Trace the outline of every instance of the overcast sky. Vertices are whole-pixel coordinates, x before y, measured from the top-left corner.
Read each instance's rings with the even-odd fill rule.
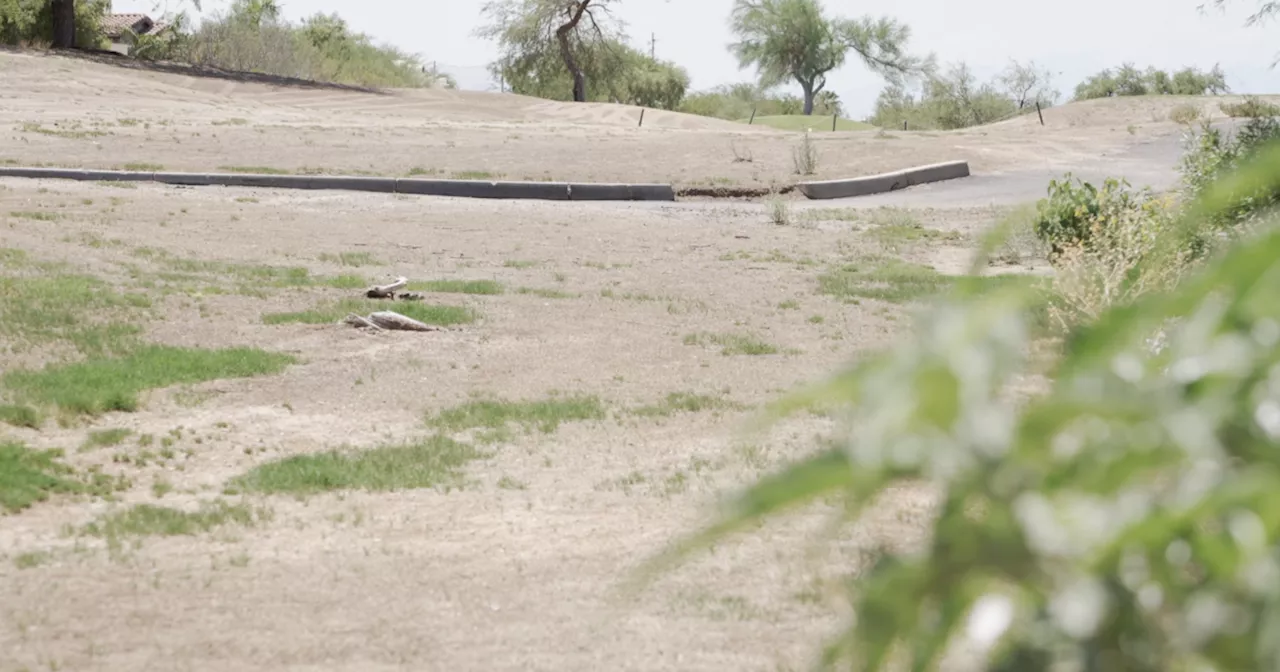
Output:
[[[912,48],[922,52],[935,51],[942,62],[965,61],[983,79],[1000,71],[1010,60],[1033,61],[1054,71],[1056,87],[1067,95],[1084,76],[1127,61],[1169,69],[1191,66],[1208,68],[1220,62],[1234,91],[1245,93],[1280,93],[1280,68],[1269,68],[1280,48],[1280,21],[1247,29],[1243,22],[1258,0],[1231,0],[1231,11],[1197,10],[1201,0],[1077,0],[1070,2],[1015,0],[902,0],[892,3],[825,0],[829,13],[850,17],[885,12],[911,26]],[[341,14],[354,29],[438,63],[441,68],[455,75],[463,88],[484,89],[491,86],[483,67],[495,56],[495,46],[471,35],[481,21],[481,0],[280,0],[285,17],[294,20],[319,12]],[[613,0],[634,46],[648,48],[650,36],[656,34],[658,58],[673,60],[688,70],[695,90],[753,78],[751,70],[740,70],[725,46],[733,40],[726,23],[734,0]],[[852,61],[828,78],[854,117],[867,115],[883,83]],[[149,0],[116,0],[114,11],[164,12],[165,5]],[[205,12],[227,7],[229,0],[204,0]],[[168,0],[171,7],[181,7],[180,0]]]

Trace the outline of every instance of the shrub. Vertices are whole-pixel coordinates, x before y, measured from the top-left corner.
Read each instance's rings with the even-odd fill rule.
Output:
[[[1170,112],[1169,119],[1177,124],[1189,125],[1201,119],[1202,113],[1201,109],[1197,106],[1190,104],[1181,104],[1174,107]]]
[[[849,370],[773,405],[770,419],[821,408],[838,423],[814,454],[763,478],[735,497],[711,525],[674,546],[650,571],[697,550],[722,547],[732,533],[756,530],[789,512],[825,507],[834,523],[829,529],[842,549],[857,542],[865,561],[833,570],[831,596],[849,599],[852,614],[822,651],[823,669],[948,669],[943,660],[962,652],[972,669],[1130,671],[1279,669],[1275,638],[1276,576],[1280,575],[1280,416],[1274,372],[1280,361],[1280,229],[1273,228],[1227,249],[1167,294],[1148,294],[1129,306],[1107,310],[1070,338],[1047,392],[1014,402],[1005,392],[1034,372],[1027,355],[1035,335],[1028,315],[1041,300],[1012,284],[984,294],[957,293],[925,313],[914,331],[884,353],[861,356]],[[876,505],[876,527],[891,519],[893,501],[905,492],[929,497],[920,542],[903,544],[897,535],[869,533],[859,515]],[[1232,201],[1232,184],[1220,182],[1204,190],[1178,228],[1204,226],[1198,214],[1217,212]],[[1280,189],[1280,142],[1233,180]]]
[[[819,157],[817,149],[808,132],[806,132],[800,144],[793,148],[793,163],[796,174],[807,176],[812,175],[816,172]]]
[[[1048,195],[1036,204],[1035,232],[1050,248],[1051,256],[1058,256],[1071,247],[1092,248],[1092,241],[1098,229],[1112,224],[1119,218],[1134,212],[1157,213],[1163,206],[1155,203],[1150,189],[1133,190],[1127,181],[1108,178],[1100,189],[1067,173],[1061,180],[1051,180],[1047,189]]]
[[[52,42],[53,28],[52,3],[46,0],[0,0],[0,44],[13,45],[36,44],[46,45]],[[111,3],[107,0],[76,0],[75,20],[76,24],[76,46],[87,49],[104,47],[100,29],[101,18],[109,11]]]
[[[1234,118],[1252,118],[1280,116],[1280,106],[1260,99],[1255,96],[1246,96],[1243,102],[1237,103],[1222,103],[1219,107],[1227,115]]]
[[[1221,130],[1204,125],[1199,132],[1190,134],[1187,139],[1188,148],[1182,159],[1180,167],[1185,194],[1189,198],[1197,198],[1224,176],[1250,160],[1267,144],[1280,139],[1280,120],[1269,117],[1254,117],[1249,119],[1235,135],[1225,134]],[[1212,233],[1231,235],[1241,228],[1252,228],[1267,211],[1280,203],[1280,189],[1263,184],[1255,187],[1236,187],[1231,190],[1229,203],[1219,210],[1206,216],[1206,222]]]

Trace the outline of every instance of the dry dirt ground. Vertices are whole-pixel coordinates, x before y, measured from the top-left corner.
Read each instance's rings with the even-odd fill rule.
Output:
[[[132,484],[113,500],[60,497],[0,519],[0,670],[786,670],[806,667],[818,641],[844,619],[831,578],[856,567],[859,549],[871,543],[917,544],[929,509],[929,493],[903,490],[834,545],[814,546],[829,511],[806,510],[697,558],[628,600],[616,590],[638,564],[707,520],[722,495],[812,448],[829,421],[807,416],[758,435],[743,428],[764,403],[893,340],[907,326],[909,306],[873,300],[848,302],[818,292],[818,274],[841,264],[893,257],[959,271],[975,236],[999,214],[989,210],[864,213],[816,210],[784,227],[770,222],[766,209],[472,201],[364,194],[0,180],[0,246],[154,296],[145,324],[149,342],[196,347],[252,346],[299,356],[283,374],[153,390],[139,410],[34,430],[0,426],[0,437],[67,451],[68,464],[126,476]],[[124,70],[62,58],[0,53],[0,160],[106,167],[142,162],[174,169],[262,166],[403,174],[414,168],[587,179],[766,182],[786,179],[793,136],[671,114],[647,115],[645,129],[628,128],[630,111],[616,106],[567,106],[518,98],[446,92],[376,94],[299,90]],[[227,481],[267,461],[344,446],[367,448],[428,435],[426,417],[483,393],[516,400],[544,399],[555,392],[597,395],[609,409],[605,419],[568,423],[551,433],[517,432],[465,467],[466,479],[452,487],[376,493],[350,491],[298,497],[225,494]],[[956,134],[833,134],[822,139],[827,169],[844,176],[959,156],[989,167],[1023,160],[1062,162],[1168,128],[1153,102],[1052,110],[1058,131],[1018,122]],[[502,295],[431,294],[429,302],[473,307],[480,319],[443,332],[369,334],[341,325],[264,324],[265,313],[301,310],[354,291],[321,287],[247,290],[226,266],[196,283],[175,272],[175,260],[305,268],[314,274],[500,281]],[[113,547],[82,529],[105,514],[145,502],[188,510],[217,498],[250,504],[271,514],[254,526],[229,525],[196,536],[144,536]],[[722,408],[645,416],[632,411],[683,391],[722,399]],[[732,354],[689,340],[696,334],[750,335],[777,348],[773,354]],[[115,428],[131,432],[121,444],[79,452],[90,432]],[[0,361],[0,373],[42,365],[49,353],[24,351]],[[143,461],[145,439],[162,439],[171,456]],[[752,145],[755,163],[733,163],[730,140]],[[357,267],[333,261],[341,253],[360,255]]]

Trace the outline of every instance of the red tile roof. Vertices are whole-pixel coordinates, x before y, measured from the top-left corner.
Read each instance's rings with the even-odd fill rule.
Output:
[[[123,14],[110,14],[103,17],[101,24],[102,31],[108,37],[118,37],[122,35],[128,30],[143,34],[150,32],[153,22],[147,15],[134,13],[127,13]]]

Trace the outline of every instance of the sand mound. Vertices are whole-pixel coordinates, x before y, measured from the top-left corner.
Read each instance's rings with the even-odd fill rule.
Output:
[[[432,89],[396,89],[376,92],[352,87],[337,87],[246,73],[213,73],[180,66],[154,65],[107,57],[78,57],[39,52],[0,52],[0,71],[4,72],[6,92],[36,109],[47,106],[55,96],[64,105],[70,96],[75,104],[87,103],[99,108],[103,98],[120,100],[133,109],[182,108],[186,105],[247,108],[260,117],[264,106],[279,112],[277,121],[286,122],[290,108],[375,117],[413,117],[432,122],[477,123],[527,123],[586,126],[635,127],[639,123],[641,108],[626,105],[563,103],[510,94]],[[733,122],[653,109],[645,110],[644,127],[692,130],[753,130]]]

